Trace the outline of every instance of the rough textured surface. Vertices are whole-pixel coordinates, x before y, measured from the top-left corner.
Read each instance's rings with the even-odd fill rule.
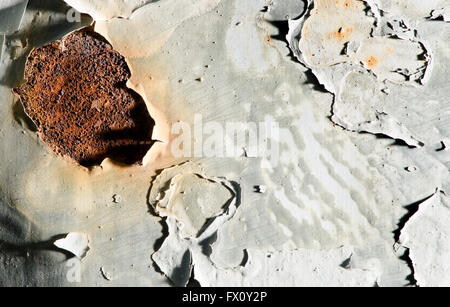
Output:
[[[201,263],[193,268],[193,276],[203,286],[234,287],[238,286],[247,287],[291,287],[295,286],[318,287],[325,285],[332,287],[372,287],[377,285],[377,275],[375,271],[352,268],[352,255],[354,251],[350,248],[338,248],[340,249],[322,251],[314,250],[300,250],[269,252],[258,250],[247,250],[248,260],[239,267],[232,269],[218,269]],[[210,274],[213,270],[217,274]]]
[[[42,139],[53,151],[64,156],[68,156],[84,166],[99,164],[107,157],[123,163],[131,164],[141,161],[151,146],[151,134],[154,123],[147,111],[144,101],[138,94],[127,88],[125,84],[131,75],[124,58],[102,37],[90,29],[86,28],[70,34],[60,41],[35,49],[29,56],[25,70],[26,83],[13,91],[20,96],[26,112],[35,123]]]
[[[125,57],[132,75],[126,84],[142,96],[155,123],[156,142],[140,165],[122,166],[107,159],[98,167],[82,168],[47,151],[11,89],[22,83],[24,63],[32,48],[46,45],[92,22],[83,15],[80,23],[68,23],[66,13],[70,8],[61,0],[32,0],[28,6],[18,32],[6,35],[0,70],[0,240],[6,248],[0,249],[0,283],[11,285],[77,285],[97,286],[120,285],[231,285],[412,286],[448,284],[448,196],[450,185],[449,39],[450,24],[446,22],[449,0],[369,0],[365,1],[239,0],[161,0],[136,8],[137,1],[110,0],[111,8],[102,7],[99,1],[82,0],[70,2],[96,19],[95,29]],[[227,140],[218,141],[213,156],[205,156],[201,143],[231,123],[261,123],[268,119],[279,124],[279,134],[263,137],[263,145],[278,144],[278,160],[261,154],[248,143],[236,141],[228,152]],[[80,263],[80,282],[67,280],[71,262],[53,243],[73,232],[89,235],[89,251]],[[170,151],[178,135],[170,131],[178,123],[191,132],[184,135],[201,146],[192,146],[184,158],[175,158]],[[235,196],[229,201],[224,186]],[[201,210],[211,199],[211,210]],[[185,213],[188,207],[201,214]],[[185,224],[195,226],[186,234]],[[301,32],[315,33],[304,38]]]
[[[240,202],[239,187],[223,178],[207,178],[201,175],[203,169],[196,163],[189,162],[164,170],[154,181],[149,194],[149,203],[155,205],[155,209],[159,215],[166,218],[168,233],[160,247],[151,257],[157,266],[172,282],[176,286],[186,286],[192,274],[194,267],[198,265],[207,271],[216,273],[216,267],[209,257],[210,245],[214,243],[218,229],[234,217]],[[169,190],[165,190],[169,182]]]
[[[156,206],[156,210],[161,217],[171,216],[183,224],[183,228],[182,232],[184,237],[198,237],[205,229],[210,221],[223,213],[227,205],[235,196],[224,186],[209,179],[203,178],[199,175],[195,174],[181,174],[173,177],[169,185],[170,190],[159,192],[164,194],[164,198],[160,200]]]

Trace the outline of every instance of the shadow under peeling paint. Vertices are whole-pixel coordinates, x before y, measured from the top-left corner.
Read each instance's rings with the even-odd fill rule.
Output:
[[[393,230],[394,238],[397,245],[400,241],[401,231],[412,217],[418,212],[421,204],[422,204],[434,196],[435,196],[438,190],[436,188],[436,192],[422,199],[404,207],[408,212],[399,220],[398,224],[398,228],[394,231]],[[406,276],[405,280],[408,282],[405,286],[417,286],[417,281],[414,276],[415,272],[414,266],[411,258],[410,257],[410,252],[409,248],[405,248],[404,252],[399,258],[407,263],[408,267],[411,271],[410,275]]]
[[[21,0],[12,2],[9,1],[0,5],[0,34],[9,34],[15,32],[19,27],[21,23],[26,7],[28,3],[28,0]]]
[[[185,286],[188,282],[191,276],[192,266],[191,268],[192,263],[192,259],[191,255],[189,251],[187,251],[183,254],[182,258],[182,262],[179,265],[179,266],[175,268],[169,278],[174,284],[176,286]]]
[[[402,230],[411,217],[418,212],[419,208],[420,205],[428,200],[436,194],[436,192],[434,192],[434,193],[420,200],[408,205],[404,207],[408,212],[399,220],[398,225],[397,223],[398,227],[394,232],[393,230],[395,242],[399,242],[401,233]]]
[[[293,61],[291,62],[299,63],[298,59],[297,59],[293,49],[290,48],[290,43],[287,38],[289,31],[289,20],[296,20],[300,18],[308,18],[312,6],[308,7],[308,0],[298,1],[291,1],[280,1],[272,3],[265,11],[265,18],[267,22],[278,30],[278,34],[269,36],[271,39],[285,43],[289,53],[287,56]],[[311,85],[314,90],[323,93],[330,93],[318,79],[311,69],[307,69],[304,73],[306,79],[304,84]],[[309,68],[302,63],[301,63],[305,68]],[[287,14],[286,12],[291,12]]]
[[[28,220],[24,215],[7,203],[5,196],[0,190],[0,279],[0,286],[56,286],[64,284],[66,271],[65,261],[73,256],[69,253],[60,249],[53,245],[54,241],[66,235],[58,235],[42,242],[39,238],[39,231],[35,225]]]
[[[15,99],[13,105],[13,111],[14,117],[18,124],[19,124],[26,129],[33,132],[37,132],[38,129],[34,123],[26,113],[22,104],[19,99]]]

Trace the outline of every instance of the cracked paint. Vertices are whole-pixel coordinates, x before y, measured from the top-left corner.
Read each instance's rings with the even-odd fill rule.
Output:
[[[184,236],[195,237],[199,236],[209,220],[213,219],[219,215],[223,214],[223,211],[228,208],[223,207],[235,197],[226,187],[213,181],[203,178],[196,174],[184,174],[175,176],[171,181],[169,190],[160,192],[165,194],[164,198],[160,200],[156,206],[156,210],[161,217],[165,217],[170,216],[178,220],[183,226],[182,232]]]
[[[0,155],[0,246],[0,285],[75,285],[66,279],[68,255],[54,245],[55,235],[80,230],[89,235],[89,252],[80,264],[81,286],[191,286],[369,286],[448,285],[446,236],[447,192],[450,188],[449,164],[450,108],[448,104],[449,49],[448,1],[323,0],[311,1],[289,0],[214,0],[108,1],[108,5],[92,0],[37,0],[30,2],[18,28],[4,36],[5,41],[0,68]],[[125,59],[132,75],[125,85],[140,95],[156,124],[153,139],[159,140],[144,157],[142,165],[122,165],[108,158],[88,170],[49,153],[11,89],[22,83],[25,61],[32,49],[46,45],[93,23],[95,28]],[[170,149],[175,137],[170,130],[176,122],[193,128],[199,115],[205,123],[220,127],[232,122],[257,123],[269,118],[280,125],[280,134],[262,140],[278,146],[278,162],[259,155],[249,146],[241,146],[238,157],[174,157]],[[69,3],[82,13],[80,24],[67,21]],[[94,100],[93,111],[102,106]]]
[[[234,216],[237,209],[238,201],[235,197],[237,193],[231,183],[219,178],[203,178],[195,174],[183,173],[192,168],[198,168],[195,164],[187,163],[164,170],[152,185],[149,202],[156,203],[156,211],[161,217],[166,217],[165,221],[168,226],[168,234],[159,250],[152,255],[152,259],[165,275],[177,286],[185,286],[189,279],[197,256],[208,259],[204,252],[205,241],[211,241],[220,227]],[[183,175],[175,175],[170,181],[169,190],[160,191],[160,188],[166,186],[171,175],[180,173]],[[161,200],[161,193],[165,194]]]

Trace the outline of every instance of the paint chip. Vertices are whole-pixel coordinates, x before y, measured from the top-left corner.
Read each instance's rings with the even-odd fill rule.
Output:
[[[88,235],[82,233],[72,232],[67,235],[64,239],[60,239],[54,242],[54,245],[59,248],[70,252],[78,258],[82,259],[86,256],[88,251],[90,250],[89,245],[89,239]]]

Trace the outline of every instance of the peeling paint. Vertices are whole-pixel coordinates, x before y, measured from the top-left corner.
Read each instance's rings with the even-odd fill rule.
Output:
[[[436,9],[431,12],[431,16],[430,19],[432,19],[437,20],[442,19],[446,22],[449,22],[450,20],[450,5],[448,6],[440,9]]]
[[[91,0],[63,0],[68,4],[79,11],[91,15],[96,21],[104,21],[109,20],[116,17],[129,18],[135,10],[149,3],[155,2],[159,0],[108,0],[101,3],[97,1]]]
[[[392,12],[393,14],[406,16],[412,20],[416,20],[420,18],[424,18],[429,17],[432,11],[436,9],[440,9],[449,6],[449,0],[429,0],[425,1],[417,0],[375,0],[380,9],[385,11]]]
[[[450,267],[447,262],[450,256],[450,250],[448,246],[448,239],[450,234],[447,227],[450,216],[450,203],[448,197],[442,191],[438,191],[432,197],[421,203],[418,210],[406,223],[404,227],[401,231],[400,244],[409,249],[409,256],[414,267],[414,277],[417,281],[417,284],[422,287],[428,287],[445,286],[450,284],[448,278]]]
[[[126,85],[140,94],[157,126],[152,137],[159,140],[145,157],[142,166],[122,166],[107,158],[98,166],[85,169],[52,155],[42,143],[17,98],[10,91],[22,82],[26,58],[33,48],[45,45],[93,22],[84,14],[81,23],[71,23],[67,18],[68,5],[50,0],[37,0],[30,2],[17,32],[6,35],[0,68],[0,156],[0,245],[0,285],[72,285],[66,277],[69,252],[54,246],[55,236],[79,229],[89,236],[89,253],[83,259],[80,270],[83,286],[182,286],[198,284],[202,286],[376,286],[447,285],[445,240],[446,194],[450,190],[449,117],[448,94],[449,28],[444,16],[448,0],[363,1],[213,0],[109,1],[108,8],[97,1],[71,1],[79,10],[92,15],[97,30],[124,56],[132,76]],[[262,122],[267,116],[280,125],[280,135],[263,140],[279,146],[279,160],[277,164],[244,146],[241,158],[193,157],[174,158],[170,150],[173,124],[181,122],[192,127],[197,114],[205,121],[225,126],[228,122]],[[441,191],[424,200],[436,187]],[[101,107],[98,102],[92,103],[93,111]]]
[[[160,200],[156,206],[157,213],[163,217],[171,216],[182,224],[182,232],[184,236],[193,237],[198,237],[207,225],[207,223],[223,213],[228,208],[224,207],[236,196],[222,184],[195,174],[181,174],[174,177],[170,182],[169,190],[159,192],[165,194],[164,198]]]
[[[100,272],[102,276],[105,280],[110,281],[112,280],[112,278],[108,272],[107,273],[103,267],[101,267],[100,270]]]
[[[379,3],[367,2],[365,7],[360,0],[349,6],[354,10],[359,8],[361,15],[354,15],[362,20],[366,20],[370,26],[370,31],[363,27],[357,40],[353,40],[345,35],[346,27],[342,24],[338,24],[338,31],[333,34],[334,39],[342,41],[340,47],[329,45],[326,38],[314,34],[309,40],[304,38],[305,27],[308,30],[308,21],[322,9],[325,13],[330,6],[338,6],[338,3],[324,5],[320,3],[314,7],[310,14],[306,14],[299,19],[290,21],[290,31],[287,37],[291,48],[298,60],[310,68],[318,79],[328,91],[335,95],[335,101],[332,107],[333,121],[338,124],[352,131],[367,132],[387,135],[395,139],[400,139],[411,146],[423,146],[426,142],[412,130],[414,124],[407,118],[408,112],[395,106],[397,96],[393,95],[392,90],[401,91],[400,86],[412,86],[416,88],[415,92],[419,92],[421,86],[427,83],[433,76],[436,59],[433,51],[430,47],[430,41],[421,40],[419,32],[407,22],[387,11],[379,12]],[[320,49],[323,54],[327,52],[334,52],[333,60],[325,65],[317,65],[308,60],[308,53],[303,49],[312,44]],[[348,78],[359,75],[368,75],[360,79],[361,83],[355,83]],[[345,98],[347,92],[353,94],[353,99]],[[369,82],[373,77],[364,70],[371,72],[377,78]],[[337,50],[343,50],[338,55]],[[387,81],[394,83],[390,85]]]
[[[348,60],[348,56],[341,53],[346,44],[351,45],[358,43],[364,39],[369,37],[375,22],[374,18],[367,16],[363,2],[355,0],[343,1],[322,0],[314,2],[314,8],[309,12],[310,16],[306,18],[302,27],[299,48],[303,59],[308,66],[317,67],[329,66],[344,62]],[[328,20],[328,22],[323,22],[323,20]]]
[[[68,234],[64,239],[60,239],[54,242],[54,245],[60,248],[68,251],[73,254],[80,259],[83,259],[87,254],[90,249],[89,246],[89,238],[87,234],[73,232]]]
[[[364,64],[364,66],[374,72],[378,79],[382,81],[387,80],[394,82],[406,84],[413,82],[421,83],[428,65],[427,60],[428,56],[426,51],[421,44],[409,41],[383,37],[365,39],[362,43],[355,56],[356,59]],[[422,61],[417,59],[423,58]]]
[[[22,21],[28,2],[28,0],[4,0],[0,5],[0,34],[11,34],[18,30]]]
[[[150,192],[150,203],[156,204],[156,209],[160,216],[166,217],[165,221],[168,227],[168,235],[165,239],[160,249],[153,254],[152,258],[164,274],[177,286],[185,286],[190,278],[192,270],[194,255],[202,254],[209,243],[204,243],[212,240],[220,227],[234,216],[237,209],[238,201],[236,197],[237,193],[232,184],[224,179],[216,178],[202,178],[194,174],[175,175],[170,181],[166,181],[171,175],[182,173],[191,168],[196,168],[195,164],[188,163],[164,170],[154,182]],[[170,182],[169,191],[161,191],[160,188],[166,186]],[[161,193],[165,194],[162,198]]]

